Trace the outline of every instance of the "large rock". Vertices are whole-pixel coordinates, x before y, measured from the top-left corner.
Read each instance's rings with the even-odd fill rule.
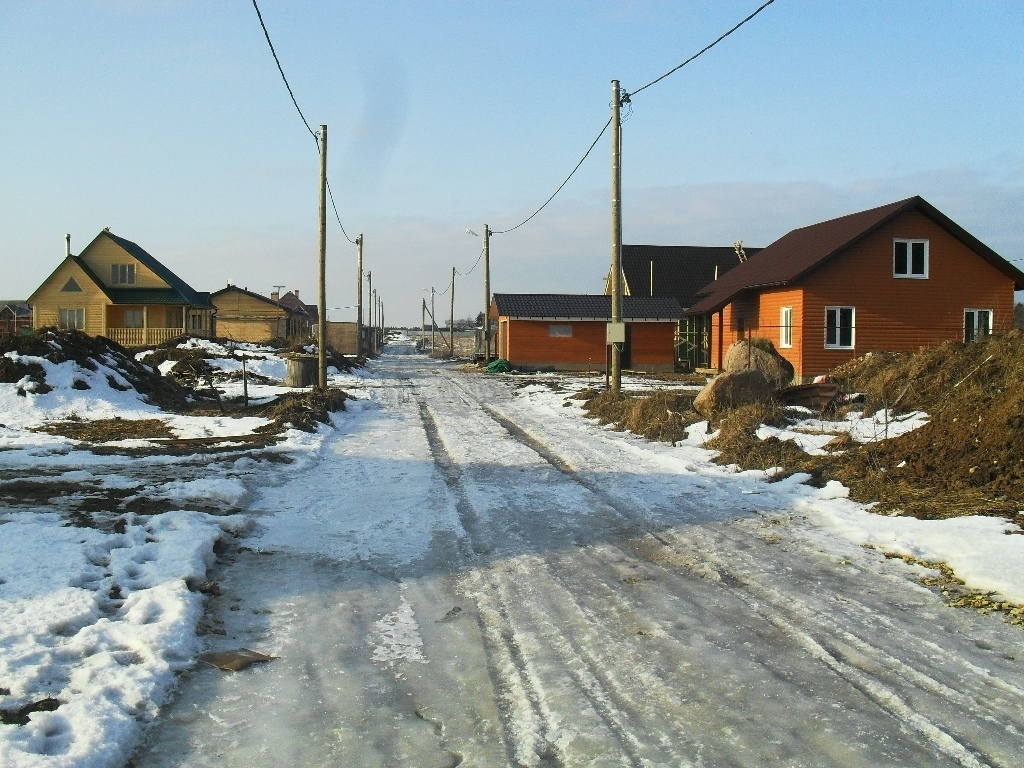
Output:
[[[745,340],[740,340],[730,346],[725,357],[723,368],[725,372],[737,372],[749,369],[758,370],[762,372],[775,391],[790,385],[794,375],[794,367],[775,350],[770,341],[757,339],[752,346]],[[768,347],[766,350],[761,345]]]
[[[693,408],[699,413],[707,418],[718,412],[751,404],[765,401],[771,398],[775,388],[762,371],[755,369],[721,373],[704,387],[693,402]]]

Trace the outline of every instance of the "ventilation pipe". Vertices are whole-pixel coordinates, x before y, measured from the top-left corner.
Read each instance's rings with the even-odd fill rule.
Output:
[[[66,257],[71,257],[71,234],[66,232],[65,236],[66,250]]]

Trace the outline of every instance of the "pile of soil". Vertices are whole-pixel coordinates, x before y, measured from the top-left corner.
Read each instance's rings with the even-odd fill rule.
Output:
[[[844,394],[861,393],[864,402],[831,409],[823,415],[840,420],[852,408],[869,414],[886,408],[895,416],[918,410],[929,413],[930,423],[904,435],[874,443],[858,444],[847,438],[838,438],[826,447],[830,455],[810,457],[790,441],[759,440],[754,433],[760,424],[783,426],[794,420],[780,403],[771,402],[748,406],[722,414],[712,425],[719,433],[707,446],[719,451],[716,462],[760,469],[783,467],[782,477],[797,471],[811,473],[815,485],[834,479],[849,487],[854,500],[878,503],[874,511],[895,512],[928,520],[973,514],[1005,517],[1024,524],[1024,332],[1018,330],[966,344],[950,342],[914,353],[877,353],[864,355],[835,370],[831,376]],[[592,392],[582,393],[590,416],[655,440],[676,441],[685,435],[684,427],[702,418],[684,406],[686,396],[667,393],[618,397]]]
[[[41,394],[51,391],[41,365],[3,358],[4,353],[14,352],[19,355],[42,357],[54,363],[73,361],[81,368],[96,372],[100,363],[115,370],[137,391],[146,396],[149,402],[162,408],[183,409],[190,392],[176,382],[162,376],[148,365],[138,361],[121,346],[105,338],[89,336],[78,330],[43,328],[26,335],[0,337],[0,383],[18,383],[26,374],[36,382],[35,392]],[[124,390],[124,386],[108,375],[108,382],[112,388]],[[89,388],[85,381],[81,381],[81,388]]]
[[[345,401],[352,397],[341,389],[331,388],[324,390],[315,387],[301,392],[289,392],[281,395],[268,413],[262,414],[274,420],[271,423],[257,429],[256,432],[262,434],[276,434],[290,427],[309,432],[315,432],[319,424],[330,424],[330,413],[345,410]]]

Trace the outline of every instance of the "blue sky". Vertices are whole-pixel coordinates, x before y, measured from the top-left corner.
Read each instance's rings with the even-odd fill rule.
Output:
[[[637,96],[623,130],[624,242],[766,245],[793,228],[919,193],[1001,254],[1024,267],[1024,5],[1019,2],[898,2],[780,0],[699,60]],[[60,263],[66,231],[76,252],[104,226],[140,244],[199,290],[217,290],[229,281],[267,294],[278,283],[315,298],[317,169],[316,147],[287,97],[250,2],[25,2],[6,0],[0,14],[0,298],[25,297]],[[311,124],[329,124],[329,174],[348,234],[365,233],[365,261],[386,303],[388,322],[418,324],[424,287],[446,288],[452,267],[468,272],[480,250],[464,228],[506,229],[529,215],[567,175],[608,118],[611,78],[632,91],[693,54],[759,5],[749,2],[305,2],[262,0],[260,8],[300,105]],[[606,135],[574,178],[547,209],[519,231],[492,239],[492,290],[600,292],[609,259],[609,141]],[[330,228],[328,306],[343,307],[355,302],[355,252],[335,224]],[[456,315],[474,314],[483,307],[480,269],[456,283]]]

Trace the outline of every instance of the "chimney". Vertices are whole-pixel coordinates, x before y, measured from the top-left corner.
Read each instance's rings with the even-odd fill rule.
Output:
[[[279,291],[275,290],[276,291],[271,292],[270,296],[271,300],[276,302],[279,301],[280,297]]]
[[[66,257],[71,257],[71,236],[70,232],[65,234],[66,250]]]
[[[292,292],[297,300],[299,299],[299,291],[298,289],[294,289]]]

